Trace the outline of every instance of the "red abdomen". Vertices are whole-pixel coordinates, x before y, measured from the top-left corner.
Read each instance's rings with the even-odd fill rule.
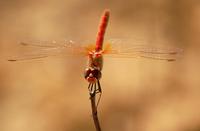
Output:
[[[108,22],[109,18],[110,12],[109,10],[105,10],[101,19],[99,29],[97,36],[96,42],[96,46],[95,50],[98,51],[102,50],[103,44],[104,36]]]

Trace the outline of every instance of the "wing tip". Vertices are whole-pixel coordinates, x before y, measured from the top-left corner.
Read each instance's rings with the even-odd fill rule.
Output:
[[[9,59],[6,61],[14,62],[18,60],[15,59]]]
[[[21,42],[18,44],[25,46],[29,45],[25,42]]]
[[[176,61],[176,59],[169,59],[166,61],[171,62]]]

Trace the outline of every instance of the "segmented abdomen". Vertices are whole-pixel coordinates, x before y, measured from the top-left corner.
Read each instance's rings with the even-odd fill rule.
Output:
[[[102,50],[103,44],[104,36],[106,29],[109,19],[110,11],[109,10],[105,10],[101,19],[101,20],[98,33],[97,36],[96,42],[96,46],[95,50],[98,51]]]

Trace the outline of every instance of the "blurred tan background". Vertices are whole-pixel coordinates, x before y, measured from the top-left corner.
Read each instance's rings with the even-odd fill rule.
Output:
[[[170,62],[141,59],[123,59],[105,58],[104,64],[103,75],[101,82],[103,90],[103,94],[99,107],[99,114],[101,126],[104,131],[200,131],[200,65],[199,54],[200,16],[200,2],[196,0],[152,0],[116,1],[112,0],[104,1],[87,0],[83,1],[79,0],[43,0],[39,1],[33,0],[18,0],[6,1],[0,0],[0,49],[1,53],[0,76],[0,131],[95,131],[93,123],[88,92],[87,87],[88,83],[83,79],[83,72],[87,59],[79,57],[49,58],[38,60],[24,61],[15,63],[6,61],[4,54],[14,54],[11,52],[16,52],[18,42],[26,39],[44,40],[61,39],[65,38],[79,41],[84,40],[94,41],[96,36],[97,28],[102,11],[106,8],[111,9],[111,16],[106,35],[106,38],[133,38],[137,37],[143,39],[151,44],[160,44],[160,40],[185,50],[182,55],[176,62]]]

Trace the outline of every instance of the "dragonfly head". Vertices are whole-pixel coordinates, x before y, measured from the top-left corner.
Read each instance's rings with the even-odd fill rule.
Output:
[[[89,67],[91,68],[86,68],[84,74],[85,79],[90,83],[94,83],[101,78],[101,71],[99,69],[93,68]]]

